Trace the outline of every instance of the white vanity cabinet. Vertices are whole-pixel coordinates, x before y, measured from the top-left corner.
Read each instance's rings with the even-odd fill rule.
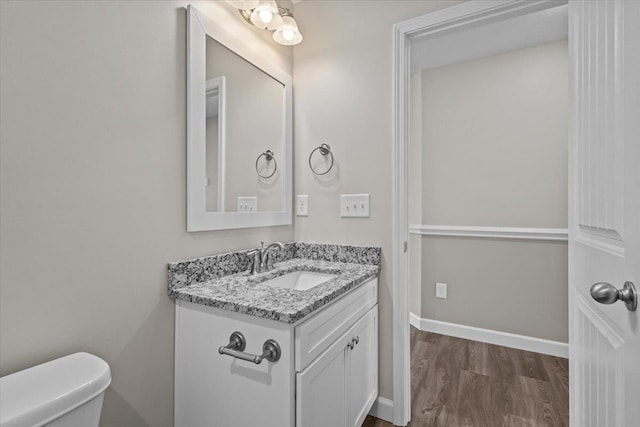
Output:
[[[295,324],[289,324],[177,300],[176,306],[175,389],[175,427],[220,426],[327,427],[360,426],[378,395],[378,331],[377,278],[373,278]],[[277,341],[281,349],[281,358],[275,362],[264,360],[258,364],[219,354],[218,347],[228,344],[230,333],[240,331],[246,338],[246,353],[260,354],[264,341],[271,339]]]
[[[378,314],[376,305],[361,318],[338,339],[320,356],[301,372],[296,373],[296,425],[307,427],[324,427],[328,426],[343,427],[357,427],[361,425],[378,394],[377,379],[377,352]]]

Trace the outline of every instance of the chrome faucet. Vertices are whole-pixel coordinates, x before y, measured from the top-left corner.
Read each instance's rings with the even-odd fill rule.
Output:
[[[272,243],[266,247],[264,247],[264,242],[261,242],[261,247],[247,252],[247,255],[252,258],[250,265],[250,274],[256,274],[271,270],[273,267],[273,259],[272,251],[276,249],[284,250],[284,245],[279,242]]]

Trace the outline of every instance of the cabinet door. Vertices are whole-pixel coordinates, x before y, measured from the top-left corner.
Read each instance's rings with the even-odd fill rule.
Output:
[[[329,348],[304,370],[296,375],[297,394],[296,399],[296,427],[344,427],[346,423],[348,407],[346,368],[346,358],[347,344],[350,343],[351,335],[344,335],[339,338]]]
[[[353,326],[348,333],[347,338],[356,338],[357,342],[352,349],[347,349],[348,392],[349,398],[348,418],[347,425],[351,427],[360,427],[378,395],[378,321],[377,304]]]

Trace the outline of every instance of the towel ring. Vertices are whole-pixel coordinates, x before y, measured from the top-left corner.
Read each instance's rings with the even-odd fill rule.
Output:
[[[269,149],[268,149],[257,157],[256,161],[255,166],[256,171],[259,177],[266,179],[273,177],[277,170],[277,161],[275,160],[274,153]],[[261,157],[265,157],[266,161],[270,161],[273,160],[274,162],[274,168],[273,172],[269,175],[264,175],[260,174],[260,172],[258,168],[258,164],[260,160]]]
[[[319,175],[324,175],[328,173],[332,168],[334,164],[334,157],[332,153],[329,144],[324,143],[314,149],[310,154],[308,163],[309,163],[310,168],[314,174]],[[330,165],[326,171],[319,173],[313,168],[311,160],[314,153],[319,150],[320,154],[324,156],[329,155],[331,156],[331,161]]]

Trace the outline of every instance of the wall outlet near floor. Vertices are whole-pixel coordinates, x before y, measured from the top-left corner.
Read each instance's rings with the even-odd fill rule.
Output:
[[[436,283],[436,298],[443,299],[447,299],[447,284],[443,283]]]
[[[341,194],[340,199],[341,206],[340,209],[341,217],[370,217],[370,194]]]
[[[309,216],[309,196],[307,195],[297,195],[296,200],[296,215],[299,216]]]
[[[241,196],[237,198],[237,212],[257,212],[257,197],[245,197]]]

